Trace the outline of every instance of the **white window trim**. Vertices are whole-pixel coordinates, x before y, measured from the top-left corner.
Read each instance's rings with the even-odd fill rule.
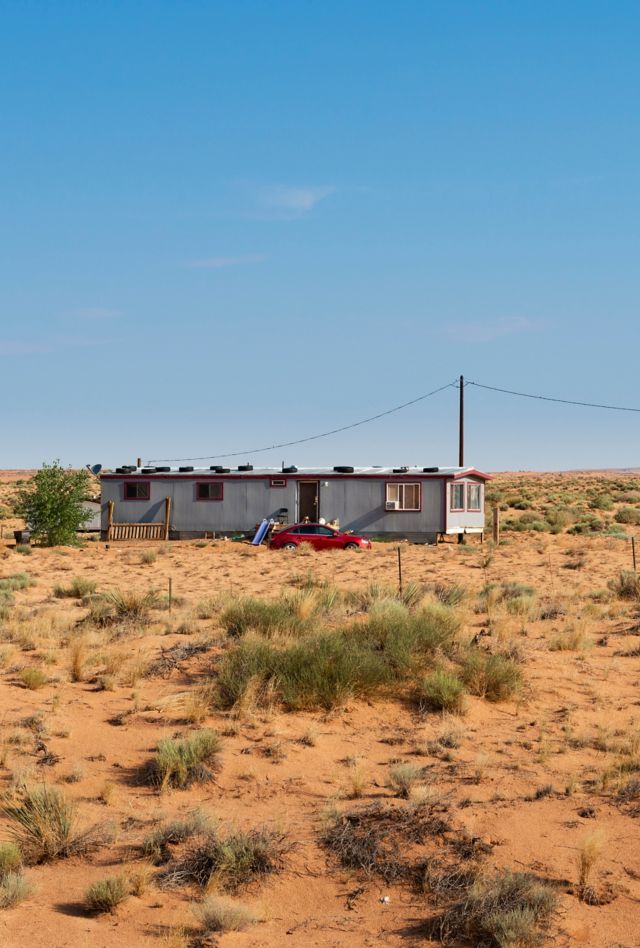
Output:
[[[388,481],[385,486],[385,509],[389,512],[421,512],[422,508],[422,487],[420,481],[414,482]],[[418,506],[414,507],[410,507],[404,506],[404,488],[408,487],[417,488]],[[390,499],[389,492],[391,487],[396,488],[403,488],[397,492],[399,496],[398,502],[399,506],[392,510],[387,506],[395,501]]]

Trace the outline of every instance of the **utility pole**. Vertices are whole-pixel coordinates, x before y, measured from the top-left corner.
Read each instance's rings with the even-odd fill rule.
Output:
[[[464,467],[464,377],[461,375],[459,379],[459,467]]]

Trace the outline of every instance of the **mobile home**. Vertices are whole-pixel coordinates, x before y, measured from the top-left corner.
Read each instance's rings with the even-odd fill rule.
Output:
[[[337,521],[342,529],[373,538],[405,538],[417,542],[432,542],[447,534],[481,533],[484,528],[484,486],[489,476],[471,467],[365,467],[299,468],[292,466],[279,469],[258,468],[245,464],[233,469],[215,465],[209,468],[123,467],[102,475],[102,536],[109,539],[146,538],[186,539],[210,536],[227,536],[251,530],[264,518],[281,523]]]

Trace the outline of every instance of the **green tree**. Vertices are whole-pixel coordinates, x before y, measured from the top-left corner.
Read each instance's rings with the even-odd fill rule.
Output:
[[[92,514],[85,509],[84,504],[90,494],[88,474],[84,471],[77,471],[63,468],[57,460],[50,465],[45,463],[27,486],[20,488],[17,495],[16,511],[25,521],[33,536],[48,546],[71,544],[75,543],[77,530],[91,519]]]

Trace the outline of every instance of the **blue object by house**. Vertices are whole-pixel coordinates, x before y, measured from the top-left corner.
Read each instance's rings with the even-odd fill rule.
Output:
[[[268,530],[269,526],[269,522],[265,517],[262,521],[256,532],[256,533],[252,541],[252,545],[261,545],[264,540]]]

